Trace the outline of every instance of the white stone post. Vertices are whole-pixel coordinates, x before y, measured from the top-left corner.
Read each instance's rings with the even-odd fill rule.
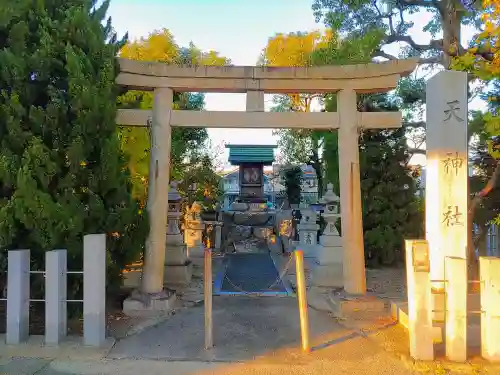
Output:
[[[63,338],[67,335],[67,251],[63,249],[59,250],[48,251],[46,255],[45,280],[45,343],[49,345],[58,345]]]
[[[342,236],[342,241],[344,252],[343,266],[344,270],[344,288],[347,293],[354,294],[366,294],[366,283],[363,234],[359,164],[358,125],[357,98],[355,90],[345,89],[337,92],[337,104],[340,120],[338,133],[339,137],[338,143],[339,147],[339,173],[340,189]]]
[[[106,311],[105,307],[106,303],[106,234],[91,234],[84,236],[84,261],[83,268],[84,288],[83,295],[84,345],[100,347],[105,341],[106,335]]]
[[[425,240],[405,240],[406,254],[407,284],[408,306],[408,325],[410,348],[410,354],[413,359],[420,360],[434,360],[433,336],[432,319],[430,270],[429,259],[429,247]]]
[[[343,287],[343,256],[342,239],[336,227],[336,223],[340,216],[339,211],[339,198],[333,191],[333,186],[330,182],[327,186],[327,191],[320,201],[326,206],[323,217],[326,222],[326,226],[324,230],[323,234],[320,238],[320,243],[318,247],[317,263],[314,268],[312,276],[313,285],[329,287]]]
[[[426,98],[426,152],[427,156],[426,175],[426,238],[429,242],[431,262],[431,279],[436,281],[432,285],[435,292],[443,292],[445,288],[443,283],[445,270],[445,257],[456,257],[466,259],[469,232],[467,227],[468,181],[468,138],[467,134],[468,114],[468,96],[467,73],[447,70],[438,73],[427,81]],[[433,310],[440,311],[444,310],[444,295],[435,293]],[[434,313],[434,320],[441,320],[445,317],[443,313]]]
[[[150,226],[150,230],[145,252],[142,282],[142,292],[151,295],[161,294],[163,291],[166,235],[168,202],[171,135],[170,119],[173,100],[173,90],[168,88],[155,88],[154,93],[154,100],[151,136],[151,155],[148,188],[148,210]]]
[[[496,257],[479,257],[480,267],[481,295],[481,354],[483,358],[492,361],[500,361],[500,258]]]
[[[8,251],[7,290],[7,317],[6,344],[11,345],[16,345],[21,343],[27,341],[29,334],[29,318],[30,296],[30,250],[14,250]]]
[[[466,259],[454,257],[445,257],[445,264],[446,294],[446,310],[445,314],[446,334],[446,338],[445,345],[447,358],[452,361],[465,362],[467,358],[467,293],[468,289],[467,274],[467,264]]]

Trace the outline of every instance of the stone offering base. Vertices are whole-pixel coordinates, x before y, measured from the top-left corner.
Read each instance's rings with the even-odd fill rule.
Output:
[[[175,292],[168,290],[164,290],[163,292],[153,295],[145,294],[136,289],[123,303],[123,311],[126,315],[134,317],[153,316],[167,313],[173,310],[175,306],[176,298]]]
[[[472,315],[469,318],[467,333],[467,341],[468,347],[481,347],[481,336],[480,317]],[[391,304],[391,314],[393,319],[406,329],[408,329],[409,324],[408,311],[408,303],[404,301],[393,302]],[[445,334],[445,330],[444,313],[440,312],[433,321],[433,339],[435,344],[440,344],[444,342]],[[475,293],[469,293],[468,298],[468,310],[475,310],[480,305],[479,294]],[[437,303],[441,302],[444,303],[444,294],[432,294],[433,298]]]
[[[142,269],[136,269],[128,271],[127,272],[123,274],[123,287],[132,289],[139,288],[141,284],[142,276]]]
[[[188,285],[191,281],[193,274],[193,264],[189,260],[186,264],[180,265],[167,265],[163,268],[165,269],[164,276],[164,281],[165,285],[170,286],[184,286]]]
[[[311,271],[311,283],[316,286],[322,287],[343,288],[343,264],[338,264],[324,265],[314,264]]]
[[[368,294],[362,296],[350,295],[341,290],[330,295],[330,302],[332,309],[332,314],[338,318],[342,318],[351,317],[357,313],[382,313],[387,312],[388,304],[383,300],[373,295]]]
[[[200,244],[193,247],[188,248],[188,255],[190,260],[193,261],[193,259],[199,258],[203,259],[204,257],[204,246],[201,244]]]

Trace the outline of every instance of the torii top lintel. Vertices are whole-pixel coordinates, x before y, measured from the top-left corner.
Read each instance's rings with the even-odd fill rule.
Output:
[[[245,66],[186,66],[172,65],[156,62],[146,62],[119,58],[120,72],[116,80],[117,84],[132,89],[151,90],[155,88],[168,87],[180,92],[225,92],[244,93],[250,91],[261,91],[269,93],[313,93],[334,92],[346,89],[351,89],[361,93],[384,92],[395,88],[399,79],[410,74],[417,66],[417,59],[409,59],[354,65],[309,67],[267,67]]]

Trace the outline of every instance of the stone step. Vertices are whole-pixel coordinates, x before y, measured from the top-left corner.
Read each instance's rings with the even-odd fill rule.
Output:
[[[387,302],[375,296],[365,295],[367,296],[353,296],[331,295],[330,293],[329,300],[332,307],[332,312],[335,317],[340,318],[344,318],[356,315],[362,313],[386,313],[389,306]]]
[[[394,320],[401,324],[404,328],[408,329],[409,324],[408,309],[408,302],[398,301],[400,302],[391,302],[391,314]],[[469,347],[479,347],[481,344],[481,332],[479,319],[474,316],[468,318],[469,320],[467,334],[467,343]],[[445,322],[441,321],[433,321],[433,339],[436,344],[442,343],[445,337]],[[472,304],[474,305],[475,300]]]

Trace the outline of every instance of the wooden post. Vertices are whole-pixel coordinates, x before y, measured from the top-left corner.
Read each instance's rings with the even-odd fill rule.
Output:
[[[410,354],[413,359],[420,360],[434,360],[434,353],[432,329],[432,310],[431,289],[430,274],[429,247],[427,241],[423,240],[405,240],[406,250],[407,287],[408,303],[408,326],[410,346]]]
[[[205,320],[205,349],[207,350],[213,348],[213,327],[212,304],[212,258],[211,249],[205,247],[204,254],[204,298]]]
[[[299,313],[300,321],[302,350],[305,352],[310,352],[311,350],[309,339],[309,330],[308,307],[306,291],[306,287],[304,271],[304,255],[302,250],[296,250],[295,253],[296,269],[297,289],[297,293]]]
[[[168,88],[155,88],[154,93],[153,120],[151,132],[151,157],[148,187],[148,209],[150,230],[145,250],[142,284],[142,292],[146,294],[156,294],[163,291],[166,235],[168,202],[171,137],[170,116],[172,111],[173,91]]]
[[[481,317],[481,353],[482,357],[490,361],[500,361],[500,270],[500,258],[496,257],[479,257],[480,267],[481,293],[481,309],[483,313]]]
[[[465,362],[467,358],[467,295],[468,291],[467,272],[467,266],[466,259],[455,257],[445,257],[445,264],[446,296],[446,309],[445,313],[446,335],[446,340],[445,345],[447,358],[452,361],[461,362]]]

